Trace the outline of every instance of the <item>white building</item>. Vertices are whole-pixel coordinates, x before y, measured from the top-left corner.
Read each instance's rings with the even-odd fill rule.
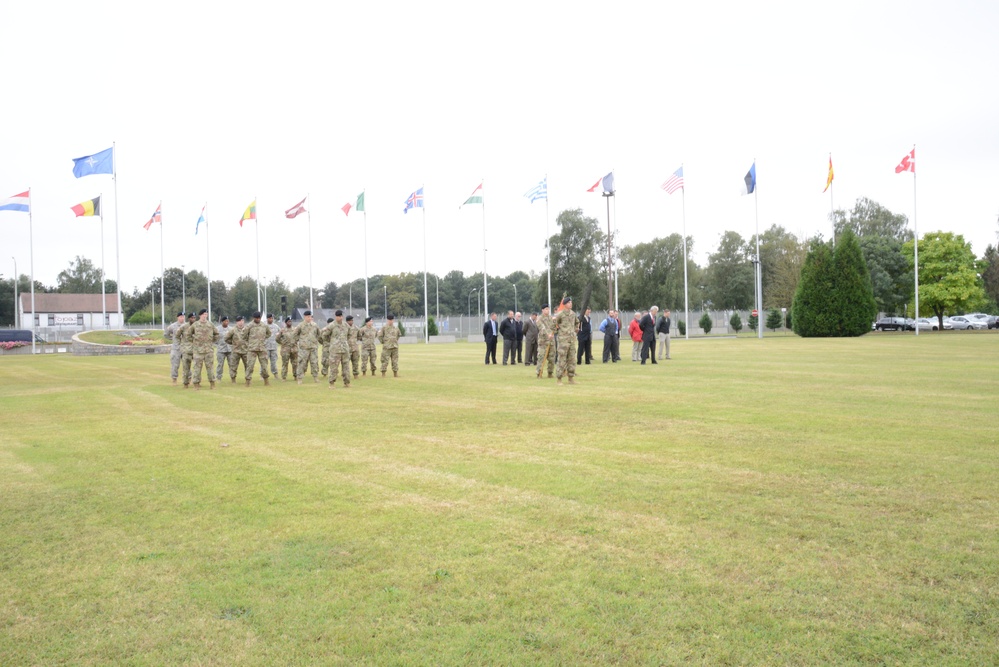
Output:
[[[103,310],[100,294],[35,293],[35,330],[44,337],[61,332],[74,333],[95,329],[122,329],[122,321],[119,317],[117,294],[106,294]],[[30,328],[32,307],[31,294],[20,294],[20,318],[22,328]],[[105,313],[102,324],[102,313]]]

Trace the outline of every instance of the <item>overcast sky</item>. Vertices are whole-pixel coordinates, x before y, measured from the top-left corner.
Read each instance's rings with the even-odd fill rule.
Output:
[[[99,220],[73,217],[70,206],[104,193],[106,273],[116,277],[114,187],[110,176],[73,177],[71,159],[117,145],[121,282],[126,292],[160,274],[160,233],[142,228],[162,200],[166,265],[206,270],[205,233],[194,236],[195,221],[207,201],[211,244],[211,277],[231,283],[240,275],[256,275],[255,229],[237,224],[247,204],[257,197],[261,275],[301,286],[310,282],[306,216],[287,221],[282,212],[310,193],[314,286],[364,276],[363,216],[339,210],[367,190],[368,273],[423,272],[423,215],[402,212],[409,192],[425,185],[427,262],[430,272],[483,270],[483,210],[459,206],[483,178],[489,273],[544,269],[545,203],[530,204],[522,195],[548,174],[551,232],[559,210],[579,207],[606,226],[604,199],[585,190],[612,168],[616,177],[616,221],[622,246],[682,231],[682,194],[667,195],[659,186],[683,163],[686,183],[686,227],[697,262],[704,263],[726,229],[751,237],[756,225],[753,199],[737,192],[755,157],[757,166],[759,229],[778,224],[799,236],[830,235],[828,194],[822,194],[830,151],[835,169],[834,204],[848,208],[863,195],[913,219],[913,177],[893,169],[916,144],[919,233],[941,230],[963,234],[979,256],[996,237],[999,208],[999,2],[728,2],[281,3],[203,2],[7,2],[0,11],[4,32],[0,53],[6,87],[0,135],[0,198],[33,188],[35,278],[49,285],[77,254],[100,261]],[[28,271],[28,219],[24,214],[1,212],[2,275]]]

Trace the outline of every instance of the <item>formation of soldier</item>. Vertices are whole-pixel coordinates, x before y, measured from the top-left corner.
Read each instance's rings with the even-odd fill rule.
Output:
[[[165,336],[171,343],[171,377],[174,385],[181,378],[184,388],[200,389],[203,368],[212,389],[221,381],[227,364],[231,383],[235,384],[241,362],[243,366],[245,386],[250,387],[254,369],[258,361],[265,386],[270,386],[270,377],[278,375],[278,352],[280,346],[281,380],[287,380],[289,364],[292,369],[292,379],[300,385],[310,368],[315,383],[320,374],[329,377],[329,388],[334,389],[338,377],[342,377],[344,388],[350,387],[351,380],[366,374],[369,363],[372,377],[376,375],[377,341],[382,343],[381,376],[385,378],[390,362],[394,377],[398,377],[398,346],[400,331],[391,313],[385,326],[376,331],[371,317],[366,317],[362,327],[354,327],[354,317],[338,310],[321,330],[310,312],[305,310],[303,322],[294,327],[289,316],[282,327],[274,322],[274,315],[269,313],[264,323],[261,312],[253,313],[252,322],[247,325],[243,316],[237,316],[233,327],[224,316],[218,328],[208,320],[208,311],[204,308],[198,315],[178,313],[177,320],[166,329]]]

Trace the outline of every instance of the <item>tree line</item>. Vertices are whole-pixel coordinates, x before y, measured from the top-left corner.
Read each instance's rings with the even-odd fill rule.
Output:
[[[844,234],[855,238],[868,273],[876,311],[890,315],[912,314],[913,288],[912,242],[907,218],[863,197],[849,210],[835,210],[832,215],[834,236],[830,242],[821,237],[799,238],[776,224],[759,235],[764,311],[792,307],[808,254],[826,242],[831,250]],[[920,239],[921,307],[950,314],[967,310],[999,310],[999,247],[990,244],[981,258],[976,258],[962,236],[935,232]],[[569,292],[579,308],[607,309],[607,237],[596,218],[584,216],[580,209],[568,209],[557,214],[557,232],[548,239],[551,255],[553,300]],[[683,306],[683,236],[675,234],[619,248],[610,240],[618,268],[618,296],[621,310],[639,310],[655,304],[680,312]],[[747,310],[755,306],[753,285],[756,238],[726,230],[703,267],[690,259],[694,249],[694,238],[687,236],[687,271],[691,310]],[[453,270],[444,275],[428,275],[429,314],[478,316],[482,307],[482,274]],[[375,275],[368,278],[370,313],[383,318],[387,310],[406,317],[423,315],[423,274],[403,273],[394,275]],[[488,291],[490,311],[537,311],[547,300],[548,270],[537,272],[515,271],[506,276],[490,276]],[[165,270],[164,288],[168,322],[186,300],[188,311],[207,307],[208,281],[203,272],[172,267]],[[257,309],[257,286],[254,277],[243,275],[230,284],[214,279],[211,286],[213,317],[251,313]],[[100,267],[79,255],[57,276],[56,285],[35,284],[36,292],[100,293]],[[155,274],[146,286],[121,294],[124,318],[132,324],[150,323],[154,306],[159,322],[160,276]],[[344,283],[329,282],[313,289],[315,304],[325,308],[364,308],[364,276]],[[280,314],[283,296],[288,310],[309,306],[309,285],[291,286],[278,277],[266,283],[267,310]],[[0,279],[0,326],[13,324],[13,278]],[[31,289],[27,276],[18,277],[18,293]],[[117,291],[114,280],[104,280],[107,294]],[[547,266],[547,248],[540,248],[538,259]]]

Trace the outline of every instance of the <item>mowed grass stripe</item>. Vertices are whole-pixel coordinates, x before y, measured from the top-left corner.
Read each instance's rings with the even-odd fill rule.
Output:
[[[557,388],[525,368],[483,367],[479,345],[403,347],[402,379],[363,378],[347,391],[283,383],[195,392],[165,385],[165,358],[2,360],[0,394],[15,410],[4,414],[4,429],[26,434],[0,447],[0,471],[13,491],[3,512],[9,585],[0,621],[13,632],[0,650],[22,662],[247,664],[623,663],[981,662],[990,658],[996,615],[996,438],[987,406],[996,404],[994,338],[979,336],[866,337],[852,341],[763,340],[674,341],[674,361],[652,368],[630,364],[581,366],[578,386]],[[966,372],[940,373],[940,354]]]

